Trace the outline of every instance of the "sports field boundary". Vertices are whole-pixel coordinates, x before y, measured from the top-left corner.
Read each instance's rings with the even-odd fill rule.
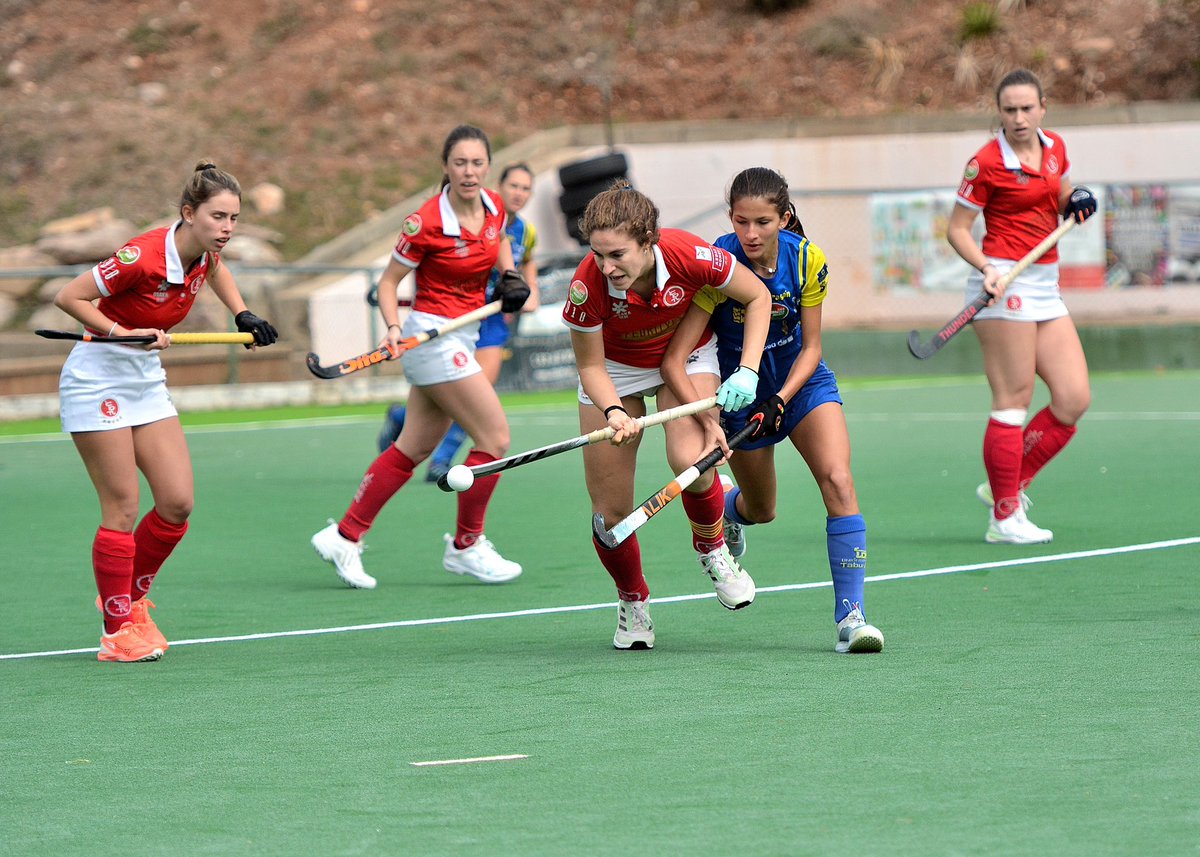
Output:
[[[520,618],[602,610],[617,607],[614,601],[587,604],[559,606],[431,618],[402,620],[333,627],[244,634],[170,641],[172,647],[304,637],[353,632],[450,624],[486,620]],[[1145,543],[1037,556],[949,566],[868,576],[865,582],[874,583],[922,578],[952,574],[1020,567],[1190,546],[1200,544],[1200,535]],[[20,653],[0,653],[0,661],[96,653],[98,647]],[[824,581],[777,585],[757,589],[757,595],[832,587],[832,581]],[[717,596],[714,592],[658,597],[650,600],[656,605],[713,599]]]

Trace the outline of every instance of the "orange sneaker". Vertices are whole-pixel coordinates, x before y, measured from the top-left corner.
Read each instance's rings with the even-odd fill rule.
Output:
[[[129,663],[147,661],[155,661],[161,658],[163,653],[162,648],[148,642],[141,636],[137,627],[130,622],[125,622],[115,634],[102,634],[98,656],[98,661]]]
[[[138,632],[146,641],[159,648],[165,653],[169,647],[168,642],[149,614],[149,609],[156,606],[148,597],[144,597],[132,603],[131,610],[131,620],[137,628]]]
[[[131,603],[130,621],[137,627],[139,633],[146,641],[159,648],[165,653],[169,647],[168,642],[149,614],[149,609],[156,606],[147,596]],[[97,596],[96,603],[97,609],[103,613],[101,598]]]

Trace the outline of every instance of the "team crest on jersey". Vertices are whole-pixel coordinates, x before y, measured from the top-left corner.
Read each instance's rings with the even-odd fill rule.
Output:
[[[588,299],[588,291],[585,283],[577,279],[571,283],[568,294],[568,298],[571,303],[578,306],[583,304]]]
[[[126,246],[116,252],[115,257],[120,263],[128,265],[135,263],[140,257],[140,249],[134,246]]]
[[[1058,172],[1059,166],[1057,159],[1055,155],[1050,155],[1046,163],[1046,167],[1048,172],[1053,174]]]
[[[488,242],[491,243],[495,241],[497,236],[497,231],[494,225],[489,225],[485,230],[485,237]]]
[[[203,286],[205,281],[204,276],[199,276],[190,284],[189,289],[191,295],[195,296]]]
[[[978,177],[979,173],[979,164],[977,159],[972,159],[966,167],[964,174],[964,180],[971,181]]]
[[[695,246],[695,251],[696,259],[698,260],[711,262],[713,258],[711,247],[701,246]]]
[[[673,307],[681,303],[685,297],[685,293],[684,289],[678,286],[670,286],[662,292],[662,305],[669,307]],[[700,250],[706,248],[697,248],[698,254]]]
[[[422,220],[419,214],[413,214],[404,220],[402,227],[402,233],[410,237],[418,235],[422,228]]]
[[[614,301],[611,308],[614,316],[620,319],[626,319],[630,316],[630,311],[628,303],[622,300]]]

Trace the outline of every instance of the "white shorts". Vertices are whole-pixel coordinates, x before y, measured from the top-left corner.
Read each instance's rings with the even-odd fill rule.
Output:
[[[637,367],[606,360],[606,368],[619,396],[655,396],[664,383],[660,370]],[[704,345],[694,350],[687,359],[685,366],[687,375],[702,374],[711,374],[720,378],[720,371],[717,353],[717,341],[715,335]],[[581,404],[589,405],[593,404],[580,383],[578,389],[578,399]]]
[[[1001,301],[980,311],[974,319],[999,319],[1013,321],[1038,322],[1050,320],[1068,315],[1068,311],[1060,295],[1058,265],[1054,263],[1044,265],[1032,264],[1008,286]],[[965,300],[970,303],[983,289],[983,276],[978,272],[968,277]],[[1011,260],[989,258],[990,262],[995,265],[1002,275],[1016,264]]]
[[[475,357],[475,346],[479,330],[478,322],[436,337],[401,355],[400,360],[407,378],[412,385],[425,386],[462,379],[482,371]],[[439,327],[448,321],[448,317],[414,311],[409,314],[402,327],[402,335],[408,337],[423,331]]]
[[[61,424],[64,432],[105,431],[142,425],[178,415],[166,385],[166,375],[157,352],[115,344],[99,343],[78,343],[71,351],[62,369],[59,388]]]

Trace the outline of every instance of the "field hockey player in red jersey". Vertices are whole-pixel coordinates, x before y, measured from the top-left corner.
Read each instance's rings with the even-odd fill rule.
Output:
[[[443,144],[442,159],[444,174],[442,191],[407,218],[378,289],[380,310],[387,327],[386,344],[435,327],[483,306],[490,271],[497,266],[503,273],[494,293],[504,313],[519,311],[531,292],[514,267],[511,249],[505,230],[506,218],[501,200],[483,187],[491,161],[490,141],[481,129],[463,124],[452,130]],[[400,359],[411,386],[405,422],[398,438],[367,469],[344,517],[312,536],[312,545],[322,558],[333,564],[339,577],[350,587],[372,589],[377,581],[365,571],[361,559],[363,537],[386,502],[412,478],[414,469],[432,453],[454,420],[460,424],[476,444],[466,457],[466,466],[485,464],[505,455],[510,443],[508,424],[498,396],[474,356],[479,327],[475,322],[404,353]],[[501,556],[484,532],[485,514],[500,475],[477,478],[471,488],[457,495],[458,511],[455,532],[444,536],[443,568],[452,573],[472,576],[486,583],[503,583],[521,575],[522,566]],[[413,309],[402,328],[398,321],[397,285],[409,272],[417,271]]]
[[[585,477],[593,511],[614,522],[626,518],[634,507],[634,481],[640,427],[635,419],[647,413],[646,398],[655,397],[659,411],[684,403],[663,384],[660,368],[669,340],[696,292],[709,284],[743,306],[746,322],[741,365],[719,389],[715,343],[706,338],[691,354],[688,371],[702,373],[697,383],[699,398],[715,395],[721,407],[736,411],[750,403],[757,387],[757,369],[769,323],[770,297],[762,283],[728,253],[683,230],[659,228],[657,207],[622,179],[589,202],[580,225],[592,251],[577,267],[563,311],[579,370],[580,427],[585,433],[609,427],[616,431],[611,441],[584,448]],[[681,495],[684,511],[691,524],[693,546],[721,604],[732,611],[752,603],[755,583],[730,554],[722,530],[723,491],[710,469]],[[636,534],[610,550],[593,537],[594,549],[617,586],[619,623],[612,643],[618,649],[653,648],[655,637],[649,610],[650,591],[644,573]],[[708,437],[697,421],[683,419],[665,424],[668,461],[674,473],[681,472],[719,443],[729,452],[719,431]]]
[[[835,651],[842,653],[872,653],[882,651],[885,639],[879,629],[866,622],[863,608],[867,558],[866,525],[861,515],[850,465],[851,445],[835,376],[823,361],[821,338],[822,305],[827,295],[829,272],[824,252],[804,236],[783,175],[759,166],[737,174],[729,187],[728,202],[733,232],[717,238],[713,245],[731,252],[739,262],[751,269],[770,291],[773,303],[770,331],[761,363],[758,387],[750,407],[722,414],[722,428],[731,436],[751,423],[758,426],[728,461],[738,484],[725,494],[725,532],[732,555],[738,559],[747,552],[746,527],[775,520],[777,481],[774,459],[776,446],[789,441],[809,466],[827,508],[826,545],[834,592]],[[699,293],[669,345],[663,368],[664,380],[684,398],[697,396],[685,365],[694,344],[711,330],[716,334],[721,376],[730,377],[740,365],[743,334],[740,308],[712,289]],[[696,417],[702,423],[712,423],[712,414]]]
[[[1001,129],[998,136],[978,151],[967,164],[947,230],[948,243],[977,271],[968,278],[967,290],[972,298],[982,289],[995,296],[991,304],[976,315],[972,324],[981,344],[984,366],[992,394],[992,409],[984,437],[983,454],[988,480],[977,488],[977,496],[992,509],[985,537],[987,542],[1021,544],[1051,542],[1053,531],[1034,525],[1025,514],[1029,503],[1025,490],[1037,474],[1074,437],[1077,422],[1091,404],[1087,364],[1077,331],[1060,294],[1057,250],[1052,248],[1005,289],[997,284],[1004,272],[1059,226],[1059,216],[1083,222],[1098,209],[1094,194],[1083,186],[1073,188],[1068,178],[1071,166],[1062,137],[1040,128],[1047,106],[1041,85],[1034,73],[1023,69],[1010,72],[998,85],[996,99]],[[1041,377],[1050,392],[1050,403],[1025,424],[1037,377]],[[971,234],[972,224],[981,211],[987,229],[980,247]]]
[[[156,340],[144,346],[81,342],[71,351],[60,376],[62,430],[70,433],[98,494],[102,520],[93,542],[92,560],[104,627],[98,657],[100,661],[131,662],[158,660],[167,649],[168,643],[150,616],[149,591],[158,571],[185,533],[194,502],[193,474],[186,440],[167,387],[158,351],[171,345],[166,332],[185,318],[205,282],[235,317],[238,330],[252,334],[255,346],[275,343],[278,334],[270,324],[247,310],[233,277],[218,255],[232,236],[240,213],[241,189],[236,179],[211,163],[200,162],[183,190],[177,223],[135,237],[110,258],[72,280],[59,293],[54,302],[92,333],[104,335],[150,335]],[[139,469],[146,478],[155,504],[136,526],[139,504]]]

